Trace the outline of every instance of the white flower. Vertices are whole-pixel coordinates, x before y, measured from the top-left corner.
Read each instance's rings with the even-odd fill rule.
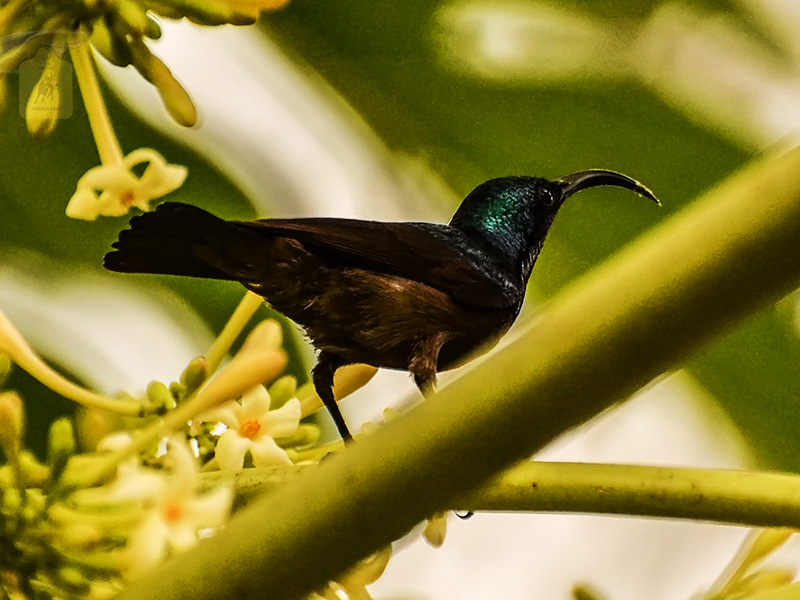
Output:
[[[115,479],[101,488],[90,488],[79,491],[76,495],[83,493],[89,499],[93,492],[97,492],[97,497],[104,502],[116,503],[134,501],[142,503],[149,503],[162,493],[165,477],[163,472],[143,467],[136,456],[132,456],[118,464]],[[115,452],[128,446],[133,442],[130,434],[123,432],[115,432],[102,439],[98,445],[98,451]]]
[[[188,170],[184,166],[168,164],[162,155],[150,148],[139,148],[123,158],[121,162],[94,167],[85,173],[78,182],[77,188],[66,209],[67,216],[78,219],[94,220],[99,216],[123,216],[133,206],[145,211],[149,210],[149,202],[170,192],[181,186],[187,175]],[[147,164],[141,177],[132,171],[139,164]]]
[[[112,480],[100,487],[89,487],[77,490],[71,496],[72,502],[83,507],[98,507],[137,503],[141,506],[149,506],[162,491],[165,477],[164,472],[142,466],[137,456],[132,456],[118,463],[115,476]],[[114,432],[102,439],[97,446],[98,453],[113,453],[124,449],[132,443],[131,435],[126,432]],[[88,456],[77,455],[71,458],[68,471],[83,472],[92,459]]]
[[[216,459],[221,470],[233,470],[242,468],[245,456],[249,452],[256,467],[266,467],[292,464],[286,452],[275,443],[274,438],[291,435],[297,430],[301,416],[300,402],[294,397],[279,409],[270,411],[271,400],[268,392],[261,384],[253,388],[242,396],[241,402],[231,401],[201,416],[199,420],[225,423],[228,429],[218,440],[215,450]]]
[[[220,527],[227,518],[231,508],[233,496],[231,486],[221,486],[201,496],[197,492],[198,465],[187,444],[182,442],[170,442],[168,457],[174,462],[171,474],[160,479],[154,494],[144,494],[151,498],[144,517],[137,528],[130,537],[124,552],[125,573],[129,577],[135,577],[159,563],[170,554],[182,552],[196,543],[199,530]]]

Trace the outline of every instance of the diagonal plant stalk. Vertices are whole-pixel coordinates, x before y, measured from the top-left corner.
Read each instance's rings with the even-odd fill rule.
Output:
[[[791,291],[800,281],[800,149],[787,154],[759,161],[711,191],[702,199],[571,286],[550,303],[520,338],[451,384],[426,403],[316,468],[302,473],[242,511],[216,537],[154,570],[119,596],[120,600],[198,598],[209,599],[302,598],[359,560],[401,536],[422,519],[456,503],[495,474],[537,451],[551,440],[614,404],[662,373],[679,365],[694,351],[733,324]]]

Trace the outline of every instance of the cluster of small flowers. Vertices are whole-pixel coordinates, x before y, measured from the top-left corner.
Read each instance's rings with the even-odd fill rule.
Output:
[[[145,40],[159,39],[162,33],[158,18],[178,19],[185,18],[202,25],[252,24],[262,11],[279,8],[288,0],[120,0],[109,2],[90,0],[62,3],[21,0],[0,0],[0,108],[4,105],[6,76],[44,50],[44,67],[26,105],[26,121],[29,132],[36,138],[45,138],[53,131],[59,119],[62,101],[58,87],[66,64],[61,56],[68,52],[71,56],[102,164],[89,170],[79,181],[76,191],[67,206],[67,215],[75,219],[93,220],[100,216],[122,216],[133,207],[148,211],[150,202],[180,187],[187,176],[186,167],[168,164],[158,152],[149,148],[141,148],[124,156],[110,122],[99,87],[91,47],[114,65],[124,67],[131,65],[157,89],[166,109],[175,121],[189,128],[197,123],[197,110],[190,96],[163,61],[151,52]],[[49,89],[53,104],[43,111],[36,103],[43,89]],[[139,176],[134,168],[145,164],[144,172]]]
[[[209,26],[227,24],[244,25],[254,23],[261,11],[280,8],[287,0],[208,0],[192,1],[170,0],[122,0],[111,2],[88,0],[65,3],[32,2],[28,0],[2,0],[0,4],[0,51],[0,77],[17,69],[21,63],[34,57],[40,48],[49,47],[48,65],[42,75],[56,82],[58,59],[67,47],[73,48],[87,41],[112,64],[122,67],[131,65],[159,91],[167,109],[177,122],[190,127],[196,123],[196,111],[188,94],[163,62],[149,50],[145,40],[157,40],[163,34],[157,18],[178,19],[186,18],[199,24]],[[30,130],[37,136],[46,136],[56,124],[51,120]]]
[[[129,582],[171,555],[185,550],[203,536],[212,534],[230,515],[234,493],[232,476],[206,480],[203,471],[233,472],[249,465],[260,468],[283,467],[307,460],[302,451],[316,444],[320,433],[315,425],[301,424],[302,411],[295,379],[287,375],[276,379],[285,365],[280,326],[269,319],[253,329],[239,352],[212,379],[207,359],[192,360],[178,381],[168,385],[154,381],[140,400],[83,397],[71,388],[58,388],[95,411],[119,406],[129,426],[108,433],[94,448],[78,453],[76,438],[87,439],[97,434],[76,436],[70,419],[58,419],[51,428],[47,460],[43,463],[22,447],[24,417],[23,402],[15,391],[0,392],[0,444],[8,462],[0,470],[0,589],[6,597],[81,598],[111,598]],[[0,386],[16,363],[40,380],[58,385],[57,376],[35,354],[9,322],[0,315]],[[115,428],[125,421],[104,419],[83,421]],[[138,417],[130,409],[131,404],[139,404]],[[273,381],[268,390],[261,382]]]
[[[254,479],[269,483],[272,474],[314,463],[342,446],[341,442],[319,445],[319,427],[300,421],[323,407],[311,384],[299,387],[293,375],[280,375],[286,363],[280,324],[270,319],[253,328],[239,350],[223,368],[216,369],[234,339],[262,301],[249,293],[205,358],[192,360],[175,383],[150,382],[143,397],[109,398],[73,384],[51,369],[0,312],[0,390],[15,364],[58,393],[83,405],[86,410],[75,432],[72,419],[57,419],[51,426],[46,460],[42,462],[24,448],[24,402],[15,391],[0,392],[0,446],[8,461],[0,470],[0,597],[57,599],[86,598],[101,600],[114,597],[131,582],[170,556],[181,553],[225,524],[235,506],[248,502]],[[363,561],[313,598],[370,598],[365,586],[379,578],[392,554],[389,548]],[[369,381],[376,369],[362,365],[345,368],[335,385],[340,398]],[[436,518],[442,538],[444,518]],[[246,481],[239,492],[233,481]]]
[[[709,591],[701,596],[702,600],[732,600],[771,596],[784,598],[795,598],[800,592],[800,584],[793,582],[796,576],[796,569],[774,564],[775,554],[797,531],[789,528],[770,528],[772,529],[755,530],[746,538],[737,554]]]

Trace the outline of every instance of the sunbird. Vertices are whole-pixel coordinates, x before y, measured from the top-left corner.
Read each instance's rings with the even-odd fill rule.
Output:
[[[106,268],[117,272],[163,274],[236,281],[266,299],[272,307],[303,327],[319,354],[312,372],[313,384],[344,440],[352,437],[332,393],[334,373],[342,366],[357,363],[408,371],[425,397],[434,389],[437,372],[460,366],[479,350],[488,351],[508,330],[520,312],[530,274],[555,217],[565,200],[578,192],[597,186],[622,187],[658,203],[652,191],[628,176],[608,170],[591,169],[554,180],[528,176],[499,177],[482,183],[466,196],[448,224],[421,222],[385,222],[338,218],[265,219],[250,221],[226,221],[192,205],[165,201],[152,212],[133,217],[103,261]]]

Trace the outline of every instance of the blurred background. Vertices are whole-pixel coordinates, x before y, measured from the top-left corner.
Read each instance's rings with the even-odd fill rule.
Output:
[[[621,190],[601,189],[583,194],[563,207],[532,277],[522,323],[552,294],[648,229],[657,226],[762,151],[791,147],[800,132],[800,6],[791,0],[635,1],[560,2],[539,0],[354,1],[293,0],[282,11],[266,14],[254,28],[200,28],[185,22],[162,22],[164,37],[152,46],[191,93],[200,111],[201,124],[187,131],[170,120],[153,89],[130,70],[101,64],[111,116],[125,153],[144,145],[189,168],[188,180],[167,199],[196,204],[228,218],[267,216],[346,216],[366,219],[447,221],[464,195],[484,180],[513,173],[556,178],[587,167],[619,170],[647,184],[663,200],[660,211]],[[17,98],[27,98],[22,73],[11,78],[0,123],[0,307],[44,356],[70,374],[103,392],[141,392],[151,379],[173,380],[191,358],[204,352],[242,295],[234,284],[105,273],[100,260],[128,218],[104,218],[94,223],[69,220],[63,212],[79,178],[99,162],[76,82],[72,80],[73,111],[45,142],[28,137]],[[385,576],[372,589],[379,598],[568,598],[573,583],[587,581],[611,598],[686,598],[709,587],[746,532],[718,526],[595,517],[481,514],[466,522],[453,519],[445,547],[434,551],[412,536],[401,542]],[[753,317],[644,392],[546,449],[541,459],[800,470],[800,351],[798,298],[793,295]],[[380,417],[382,408],[416,399],[415,389],[405,373],[383,373],[342,407],[352,425]],[[17,370],[11,383],[29,402],[28,444],[41,450],[48,422],[73,408]],[[303,381],[314,356],[288,322],[293,372]]]

